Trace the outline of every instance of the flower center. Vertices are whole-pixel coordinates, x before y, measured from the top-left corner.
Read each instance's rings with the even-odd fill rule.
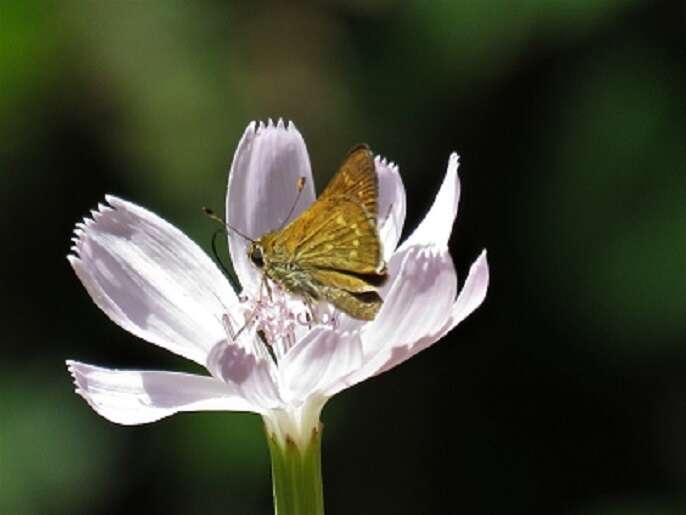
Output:
[[[254,329],[267,351],[277,362],[312,328],[318,326],[326,326],[336,329],[339,324],[339,315],[329,304],[321,304],[311,309],[308,305],[272,283],[269,288],[265,288],[255,297],[249,295],[244,292],[240,298],[245,327],[239,331]]]

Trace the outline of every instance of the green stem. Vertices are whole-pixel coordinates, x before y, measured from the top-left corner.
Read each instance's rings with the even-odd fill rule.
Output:
[[[270,450],[272,470],[274,504],[276,515],[324,515],[323,491],[321,469],[321,425],[313,430],[310,438],[303,444],[299,445],[288,436],[284,442],[278,440],[274,434],[267,434]]]

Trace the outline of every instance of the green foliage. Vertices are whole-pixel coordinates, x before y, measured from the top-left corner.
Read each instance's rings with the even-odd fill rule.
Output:
[[[114,481],[110,474],[117,464],[116,455],[122,443],[112,428],[103,423],[94,424],[88,411],[76,409],[78,403],[67,378],[47,377],[46,369],[26,368],[22,374],[5,375],[0,383],[0,403],[5,411],[0,431],[0,512],[17,514],[56,513],[69,513],[101,509],[115,492],[120,480]]]

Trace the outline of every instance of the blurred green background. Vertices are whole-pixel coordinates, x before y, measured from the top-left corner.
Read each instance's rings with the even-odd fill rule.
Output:
[[[308,145],[319,188],[331,175],[348,148],[360,141],[399,163],[408,192],[408,233],[430,205],[453,149],[461,154],[463,195],[451,249],[462,278],[480,250],[487,246],[493,278],[486,304],[441,343],[393,371],[341,394],[325,408],[324,471],[328,514],[467,514],[658,515],[686,513],[686,37],[686,7],[682,1],[596,0],[445,1],[341,0],[325,2],[76,2],[0,1],[0,260],[3,322],[0,378],[0,514],[118,514],[144,507],[149,513],[266,514],[271,512],[268,450],[256,415],[223,413],[178,415],[148,426],[119,427],[99,417],[75,394],[64,366],[65,357],[121,368],[189,369],[189,363],[132,336],[111,323],[92,303],[66,262],[72,226],[110,192],[126,197],[172,221],[207,249],[215,226],[200,213],[200,205],[222,208],[228,168],[239,137],[250,120],[282,117],[295,121]]]

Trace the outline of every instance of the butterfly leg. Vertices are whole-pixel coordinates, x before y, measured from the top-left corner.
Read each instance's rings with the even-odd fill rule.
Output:
[[[256,315],[257,311],[257,305],[250,313],[246,319],[245,323],[240,328],[235,334],[234,339],[235,342],[237,339],[242,333],[253,321]]]
[[[263,300],[263,292],[266,290],[270,302],[272,302],[272,292],[266,276],[264,275],[260,284],[259,293],[255,306],[251,311],[248,316],[245,323],[238,332],[236,336],[237,336],[248,326],[254,321],[257,316],[257,312],[260,307]],[[267,336],[266,332],[262,329],[258,329],[256,333],[260,340],[264,345],[276,363],[276,359],[273,353],[270,340]]]
[[[244,325],[239,329],[234,338],[235,341],[241,333],[250,325],[254,322],[263,299],[263,291],[265,287],[266,283],[266,277],[263,277],[260,285],[258,297],[255,304],[254,308],[251,310],[246,318]]]

